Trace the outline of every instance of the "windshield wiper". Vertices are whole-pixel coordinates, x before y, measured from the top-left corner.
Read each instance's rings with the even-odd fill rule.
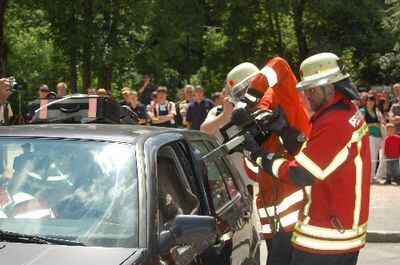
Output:
[[[60,245],[79,246],[84,246],[84,244],[80,242],[76,241],[73,241],[60,238],[50,238],[42,236],[29,235],[13,232],[2,230],[0,230],[0,240],[3,241],[16,242],[20,242],[24,243],[26,242],[30,243],[45,244],[56,244]]]

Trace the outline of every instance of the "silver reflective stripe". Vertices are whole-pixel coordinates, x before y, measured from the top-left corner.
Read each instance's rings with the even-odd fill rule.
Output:
[[[283,158],[278,158],[280,159],[276,159],[272,164],[272,171],[273,175],[277,178],[279,178],[279,172],[280,166],[287,160]]]
[[[266,66],[261,69],[261,73],[266,77],[268,81],[269,87],[272,87],[277,84],[278,80],[277,74],[276,73],[273,68],[269,67],[270,66]]]
[[[303,222],[298,222],[296,225],[295,229],[303,234],[306,234],[315,237],[331,239],[350,239],[361,235],[365,233],[367,228],[367,223],[364,224],[360,226],[355,229],[351,229],[345,230],[339,232],[337,229],[325,228],[310,225]]]
[[[292,241],[296,244],[309,248],[317,250],[348,250],[363,246],[365,244],[365,240],[366,236],[365,234],[361,237],[356,239],[350,240],[341,241],[321,240],[314,239],[306,237],[295,232],[293,234]]]
[[[252,171],[253,173],[258,174],[259,172],[259,168],[258,166],[254,166],[254,164],[247,159],[249,158],[244,157],[245,163],[248,169]]]
[[[347,145],[335,156],[335,157],[332,161],[324,170],[322,169],[303,153],[303,151],[300,151],[298,155],[296,155],[295,160],[303,167],[307,170],[315,177],[321,180],[323,180],[335,170],[345,162],[348,156],[349,152]]]
[[[355,159],[356,180],[355,187],[355,203],[353,217],[353,224],[352,228],[355,229],[358,227],[359,223],[361,210],[362,188],[363,163],[361,156],[362,141],[359,141],[357,144],[358,153],[356,158]]]
[[[262,225],[262,233],[272,233],[272,230],[269,224],[264,224],[266,225]]]
[[[286,227],[295,223],[298,221],[299,210],[296,211],[291,213],[285,216],[280,219],[281,225],[284,227]]]
[[[276,206],[276,213],[278,214],[283,212],[288,209],[288,208],[301,201],[304,197],[302,190],[299,190],[284,198],[280,204]],[[268,215],[273,216],[275,215],[275,206],[271,206],[266,208],[268,213]],[[261,208],[257,210],[259,210],[259,214],[260,218],[266,218],[267,216],[265,208]]]

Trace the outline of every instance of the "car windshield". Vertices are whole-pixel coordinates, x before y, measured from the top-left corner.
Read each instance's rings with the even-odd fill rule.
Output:
[[[87,141],[52,139],[0,139],[0,230],[30,235],[47,237],[78,241],[87,246],[122,247],[137,247],[138,237],[138,197],[135,146],[131,144],[114,143],[95,141]]]

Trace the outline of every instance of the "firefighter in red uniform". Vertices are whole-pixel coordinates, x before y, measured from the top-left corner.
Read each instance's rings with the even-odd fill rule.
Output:
[[[295,141],[284,141],[285,145],[280,142],[277,134],[273,133],[263,144],[263,149],[268,152],[276,152],[290,159],[300,149],[304,138],[297,141],[297,135],[301,132],[307,137],[310,131],[309,118],[307,112],[296,88],[297,80],[290,67],[284,59],[277,57],[268,61],[266,65],[259,71],[255,66],[248,63],[241,64],[234,68],[227,76],[227,82],[228,86],[236,97],[234,101],[239,101],[236,95],[243,95],[246,101],[257,100],[251,95],[256,95],[253,90],[258,91],[260,95],[265,94],[258,103],[258,108],[273,110],[278,107],[285,112],[293,130],[283,137],[294,139],[289,135],[296,135]],[[252,172],[253,165],[246,163],[245,168],[250,178],[259,183],[259,191],[256,202],[262,227],[262,233],[267,243],[268,253],[267,264],[289,265],[293,249],[290,242],[295,225],[299,217],[299,213],[303,211],[305,196],[303,189],[291,184],[277,181],[273,176],[264,171]]]
[[[260,147],[249,133],[245,134],[244,154],[254,161],[264,170],[271,174],[280,181],[306,187],[308,201],[300,218],[296,224],[295,230],[291,239],[294,249],[291,265],[327,265],[356,264],[359,251],[365,244],[369,208],[370,170],[371,165],[368,135],[368,128],[358,109],[350,100],[358,99],[358,93],[347,72],[341,59],[331,53],[320,53],[306,59],[300,66],[302,80],[297,86],[299,90],[304,90],[306,96],[315,112],[311,118],[312,128],[310,136],[294,159],[288,159],[277,153],[267,152]],[[284,113],[278,110],[279,119],[274,121],[265,121],[265,126],[279,135],[283,135],[290,127]]]

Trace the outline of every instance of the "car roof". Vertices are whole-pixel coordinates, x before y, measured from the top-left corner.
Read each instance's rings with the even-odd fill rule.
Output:
[[[49,138],[72,139],[119,142],[130,143],[136,143],[140,139],[147,138],[151,136],[168,132],[174,132],[182,134],[191,139],[209,137],[205,134],[198,131],[191,131],[179,129],[167,128],[153,126],[133,125],[111,124],[96,124],[92,123],[90,124],[37,124],[21,125],[1,127],[0,130],[0,137],[35,138]]]

